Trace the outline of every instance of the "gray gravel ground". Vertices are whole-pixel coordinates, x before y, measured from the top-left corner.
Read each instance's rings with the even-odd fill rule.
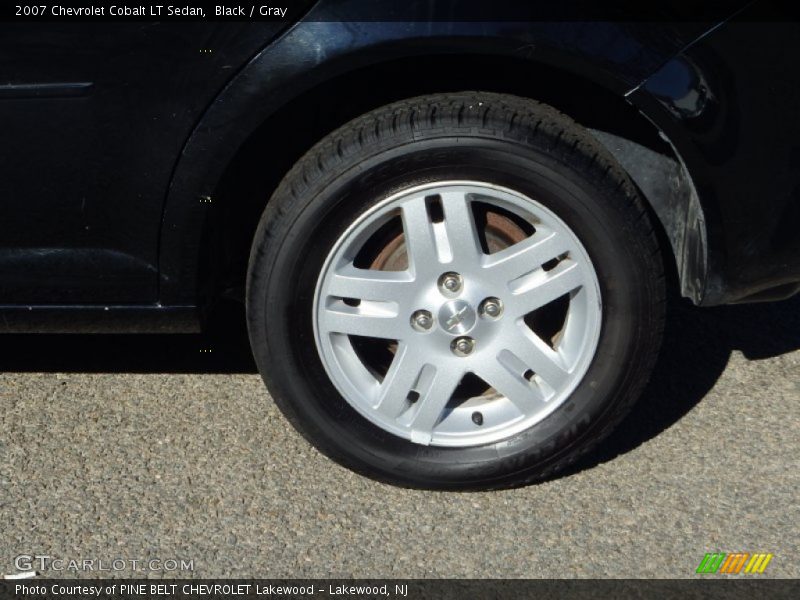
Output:
[[[327,577],[690,577],[706,551],[774,552],[767,576],[800,577],[800,435],[800,299],[781,303],[700,310],[682,304],[673,309],[662,358],[643,400],[617,433],[573,473],[536,486],[494,493],[437,493],[393,488],[358,476],[322,457],[290,428],[272,404],[249,360],[241,328],[224,323],[208,336],[147,337],[5,336],[0,364],[0,572],[11,573],[17,554],[43,554],[66,559],[185,559],[194,561],[193,576]]]

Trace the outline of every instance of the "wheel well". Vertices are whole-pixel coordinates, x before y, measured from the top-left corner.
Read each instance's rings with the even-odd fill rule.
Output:
[[[395,60],[352,71],[321,84],[296,98],[271,115],[241,146],[222,177],[215,193],[214,250],[206,255],[217,257],[206,273],[216,273],[214,285],[218,293],[242,298],[250,246],[260,216],[271,194],[294,163],[320,139],[348,121],[382,105],[417,95],[468,90],[479,90],[518,95],[549,104],[589,129],[608,132],[658,153],[674,158],[671,147],[662,139],[654,126],[623,98],[588,79],[542,64],[523,59],[493,56],[436,55]],[[675,261],[665,260],[665,270],[676,280]],[[662,240],[667,239],[657,217],[652,214]]]

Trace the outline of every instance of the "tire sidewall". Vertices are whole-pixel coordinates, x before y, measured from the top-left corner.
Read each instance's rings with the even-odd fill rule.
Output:
[[[477,485],[519,478],[522,472],[539,470],[569,452],[603,426],[625,391],[626,382],[638,366],[637,330],[646,321],[648,308],[646,263],[637,256],[640,242],[617,195],[593,181],[579,165],[567,165],[550,154],[547,149],[493,138],[460,136],[432,136],[383,149],[368,157],[359,158],[293,200],[282,218],[287,225],[276,235],[264,236],[262,256],[275,257],[269,266],[253,261],[252,269],[268,273],[268,277],[255,277],[249,298],[249,310],[261,313],[251,331],[255,358],[281,410],[325,453],[367,475],[413,485]],[[314,292],[323,265],[336,240],[362,214],[392,194],[422,184],[445,180],[474,181],[503,186],[536,200],[557,214],[582,242],[596,271],[603,305],[601,333],[595,356],[580,384],[558,409],[530,428],[501,442],[466,448],[422,446],[387,433],[357,413],[331,384],[319,357],[312,327]]]

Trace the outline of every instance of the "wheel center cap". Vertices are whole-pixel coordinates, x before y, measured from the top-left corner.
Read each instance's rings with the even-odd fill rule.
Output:
[[[462,300],[454,300],[444,304],[440,309],[438,317],[441,327],[448,333],[454,335],[462,335],[470,331],[475,325],[477,318],[475,310],[466,302]]]

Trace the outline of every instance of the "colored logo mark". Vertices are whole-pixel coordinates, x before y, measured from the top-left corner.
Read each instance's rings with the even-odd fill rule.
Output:
[[[696,571],[697,573],[706,574],[720,573],[727,574],[738,574],[742,573],[751,574],[759,574],[764,572],[767,566],[773,557],[772,553],[706,553]]]

